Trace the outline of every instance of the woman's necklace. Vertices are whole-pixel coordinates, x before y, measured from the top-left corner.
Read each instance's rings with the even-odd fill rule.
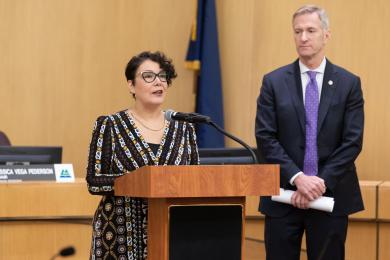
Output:
[[[153,131],[157,132],[162,130],[165,126],[165,117],[163,121],[162,127],[158,129],[154,129],[149,127],[142,122],[141,120],[134,116],[134,114],[130,111],[129,111],[132,117],[138,122],[145,128],[151,131]]]

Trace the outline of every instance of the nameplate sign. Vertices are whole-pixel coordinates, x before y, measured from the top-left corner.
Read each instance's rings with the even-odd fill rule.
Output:
[[[73,168],[72,164],[51,164],[49,165],[0,165],[0,182],[11,182],[34,181],[46,181],[69,182],[74,182],[74,175]]]

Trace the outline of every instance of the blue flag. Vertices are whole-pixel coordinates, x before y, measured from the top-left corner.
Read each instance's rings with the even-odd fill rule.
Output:
[[[215,0],[197,0],[197,18],[192,28],[190,41],[187,53],[186,62],[186,67],[198,71],[197,80],[196,112],[205,115],[210,116],[213,122],[224,128],[223,109],[222,88],[219,57],[218,38],[217,21],[215,4]],[[198,124],[196,129],[198,140],[198,146],[202,148],[213,148],[224,147],[224,136],[209,125],[202,124]]]

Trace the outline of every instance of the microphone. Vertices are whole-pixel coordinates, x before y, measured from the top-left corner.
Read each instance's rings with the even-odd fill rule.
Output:
[[[56,254],[52,257],[49,259],[54,260],[57,256],[61,256],[65,257],[69,256],[74,255],[76,251],[74,247],[72,246],[68,246],[70,247],[66,247],[62,249]]]
[[[165,119],[168,121],[178,120],[179,121],[184,121],[192,123],[208,123],[212,120],[211,119],[209,116],[205,116],[197,113],[189,113],[175,112],[174,110],[168,109],[170,110],[165,111]]]
[[[241,145],[247,149],[250,153],[252,157],[253,161],[254,164],[258,164],[258,160],[256,155],[249,145],[248,145],[244,142],[238,138],[230,134],[223,129],[215,123],[213,122],[209,116],[202,115],[197,113],[187,113],[175,112],[174,110],[168,109],[165,113],[165,119],[168,121],[178,120],[179,121],[184,121],[192,123],[204,123],[208,124],[212,126],[221,133],[226,136],[227,136]]]

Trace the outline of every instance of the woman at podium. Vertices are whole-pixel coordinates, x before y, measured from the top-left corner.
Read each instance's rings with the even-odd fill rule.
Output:
[[[128,89],[134,100],[133,106],[129,108],[107,116],[100,116],[96,120],[89,149],[89,154],[86,178],[89,192],[94,195],[103,195],[93,219],[93,230],[90,259],[147,259],[147,215],[148,209],[147,200],[138,198],[114,196],[114,178],[146,165],[179,165],[198,164],[199,160],[194,127],[189,123],[178,121],[169,122],[165,119],[162,107],[172,81],[177,75],[170,59],[160,52],[142,52],[129,61],[125,71]]]

